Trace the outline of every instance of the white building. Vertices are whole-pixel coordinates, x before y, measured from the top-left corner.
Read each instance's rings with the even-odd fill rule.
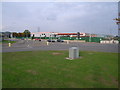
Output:
[[[58,32],[35,32],[31,33],[31,36],[35,35],[33,36],[35,37],[53,37],[58,34],[56,33]]]

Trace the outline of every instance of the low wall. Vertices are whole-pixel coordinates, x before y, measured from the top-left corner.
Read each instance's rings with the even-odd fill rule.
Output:
[[[87,42],[84,40],[64,40],[65,42],[69,41],[70,42]]]
[[[117,40],[101,40],[100,43],[113,44],[113,43],[118,44],[120,42]]]

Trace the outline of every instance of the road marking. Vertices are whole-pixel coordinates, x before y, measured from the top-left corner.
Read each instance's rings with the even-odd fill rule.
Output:
[[[27,45],[28,48],[33,48],[29,45]]]

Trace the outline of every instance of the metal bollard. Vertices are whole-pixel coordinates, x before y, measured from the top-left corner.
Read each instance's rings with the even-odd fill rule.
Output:
[[[74,59],[79,58],[79,48],[77,47],[73,47],[69,48],[69,57],[70,59]]]

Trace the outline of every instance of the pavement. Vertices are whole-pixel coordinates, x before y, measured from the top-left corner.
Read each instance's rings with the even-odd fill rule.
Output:
[[[42,50],[69,50],[70,47],[78,47],[80,51],[90,51],[105,52],[111,52],[118,53],[118,51],[119,45],[117,44],[104,44],[96,43],[80,42],[70,42],[68,45],[67,42],[50,42],[48,46],[47,43],[48,42],[44,40],[42,41],[25,40],[18,40],[17,43],[12,44],[12,46],[10,47],[8,47],[8,44],[2,44],[2,52],[14,52],[23,51],[27,51]]]

